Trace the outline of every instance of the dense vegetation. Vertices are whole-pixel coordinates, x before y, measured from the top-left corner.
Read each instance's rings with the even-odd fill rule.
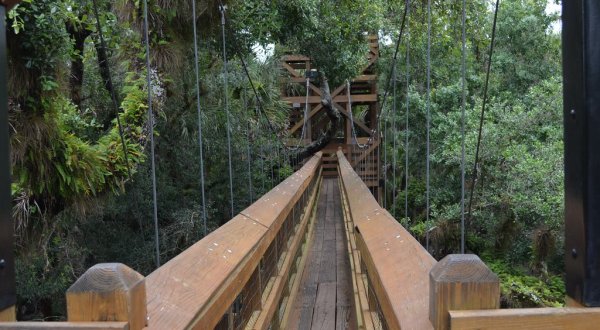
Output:
[[[148,141],[151,122],[147,118],[145,51],[143,42],[142,1],[120,0],[96,0],[106,49],[101,46],[92,0],[25,0],[9,14],[10,108],[12,147],[14,216],[17,239],[18,312],[21,319],[63,317],[63,292],[88,266],[105,261],[120,261],[145,274],[154,269],[152,202]],[[487,111],[472,219],[468,224],[467,249],[482,256],[502,278],[503,300],[509,306],[539,306],[563,303],[562,260],[563,215],[560,38],[550,25],[558,18],[545,12],[546,0],[505,0],[501,5]],[[378,31],[382,40],[397,39],[405,1],[232,0],[227,2],[227,51],[229,55],[229,89],[236,212],[291,172],[286,151],[279,148],[288,123],[288,107],[279,99],[281,72],[276,58],[285,53],[307,53],[335,85],[355,75],[365,63],[365,33]],[[152,92],[154,99],[158,200],[161,258],[166,261],[203,236],[199,175],[198,118],[196,107],[192,23],[199,28],[200,95],[206,181],[208,230],[213,230],[229,219],[226,119],[223,109],[223,64],[218,1],[200,0],[194,17],[188,0],[149,0]],[[433,1],[432,32],[432,210],[429,223],[424,220],[425,89],[426,1],[413,1],[407,30],[399,50],[396,110],[387,101],[384,119],[388,176],[386,205],[421,240],[432,226],[432,250],[437,258],[458,250],[460,209],[460,1]],[[468,0],[467,33],[467,169],[472,168],[492,17],[490,2]],[[390,73],[393,43],[383,43],[378,69],[383,87]],[[404,106],[407,93],[405,56],[408,44],[410,48],[410,130],[404,130]],[[263,62],[255,57],[253,46],[275,44],[275,54]],[[404,137],[409,133],[409,188],[404,191]],[[260,108],[239,59],[244,58],[261,100]],[[117,116],[122,124],[128,163],[121,144]],[[404,219],[404,195],[409,194],[409,217]],[[110,93],[115,93],[120,109],[114,108]],[[394,167],[398,177],[395,188],[391,176]],[[397,163],[390,163],[395,151]],[[395,119],[397,131],[390,129]]]

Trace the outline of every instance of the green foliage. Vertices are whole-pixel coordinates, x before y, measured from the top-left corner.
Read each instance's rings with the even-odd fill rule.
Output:
[[[499,276],[501,285],[501,299],[502,307],[507,308],[551,307],[563,307],[566,294],[563,279],[559,276],[553,275],[544,280],[537,277],[525,274],[523,271],[515,269],[503,261],[499,260],[489,259],[484,256],[484,260],[489,268]]]

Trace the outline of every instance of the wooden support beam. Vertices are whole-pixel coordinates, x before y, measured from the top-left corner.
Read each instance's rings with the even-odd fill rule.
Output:
[[[27,330],[42,329],[65,330],[128,330],[129,328],[127,322],[0,322],[0,330],[21,330],[19,329]]]
[[[525,309],[512,309],[478,310],[449,311],[450,319],[451,329],[470,330],[502,330],[523,329],[558,330],[574,329],[587,330],[598,329],[600,322],[600,308],[527,308]]]
[[[125,265],[117,263],[97,264],[86,271],[66,292],[68,321],[73,322],[119,321],[128,322],[130,330],[139,330],[144,328],[147,322],[145,278],[141,275]]]
[[[372,130],[361,121],[355,118],[353,118],[354,124],[355,124],[366,133],[370,136],[372,134]],[[343,115],[348,118],[350,118],[350,116],[349,112],[336,102],[334,100],[333,104],[340,112]]]
[[[450,329],[450,323],[449,310],[498,309],[500,305],[500,289],[499,278],[476,255],[468,254],[453,254],[447,256],[436,264],[430,272],[430,297],[429,318],[434,328],[443,330]]]
[[[295,69],[287,63],[283,62],[282,61],[282,66],[294,77],[301,77]]]
[[[302,55],[285,55],[282,57],[283,61],[292,62],[309,61],[310,59],[309,57]]]
[[[12,322],[16,321],[16,312],[15,307],[14,305],[7,308],[6,309],[0,310],[0,322]]]
[[[427,277],[436,261],[386,210],[381,208],[365,184],[353,169],[341,150],[336,153],[339,161],[339,171],[345,199],[348,206],[348,212],[356,240],[356,248],[359,252],[361,260],[354,261],[354,267],[360,267],[359,262],[364,263],[365,269],[360,271],[368,274],[372,291],[376,296],[388,329],[432,329],[431,324],[428,319],[429,311],[429,287]]]

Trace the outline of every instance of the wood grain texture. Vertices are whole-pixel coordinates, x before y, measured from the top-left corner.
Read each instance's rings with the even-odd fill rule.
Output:
[[[530,308],[528,309],[506,309],[486,310],[450,311],[451,329],[472,330],[480,329],[485,330],[531,329],[532,330],[565,330],[570,329],[591,330],[600,328],[600,308]]]
[[[16,321],[16,311],[15,306],[12,306],[3,310],[0,310],[0,322],[12,322]]]
[[[354,308],[352,302],[352,284],[350,275],[349,262],[338,264],[338,260],[343,260],[348,258],[347,246],[343,237],[344,224],[342,214],[339,190],[336,179],[324,179],[321,194],[318,201],[312,243],[307,256],[307,263],[302,275],[301,288],[296,298],[287,329],[332,329],[340,327],[355,329],[356,322],[352,321],[354,314]],[[339,269],[345,265],[347,269]]]
[[[500,305],[500,285],[498,276],[491,271],[476,255],[468,254],[454,254],[448,255],[434,266],[430,273],[430,311],[429,318],[435,329],[449,329],[450,325],[449,310],[465,310],[498,309]]]
[[[204,329],[212,329],[220,322],[223,316],[248,282],[268,248],[279,233],[285,220],[312,180],[319,172],[322,153],[317,153],[300,169],[231,220],[158,269],[147,277],[149,329],[181,329],[185,328]]]
[[[318,285],[316,301],[311,325],[310,329],[335,329],[336,323],[336,282],[325,282]]]
[[[72,322],[117,321],[128,322],[131,330],[143,329],[146,324],[146,290],[144,277],[125,265],[117,263],[106,263],[96,265],[87,270],[67,291],[66,296],[68,320]]]
[[[274,283],[270,293],[263,305],[262,310],[257,319],[253,327],[255,329],[268,329],[272,319],[280,307],[278,304],[282,296],[286,295],[285,290],[288,286],[287,280],[296,260],[295,257],[300,248],[313,211],[309,211],[304,213],[295,236],[291,238],[291,242],[288,249],[283,256],[284,260],[281,268]],[[318,195],[318,191],[316,188],[310,197],[307,209],[312,210]],[[291,308],[291,306],[287,306],[286,309]]]
[[[30,330],[41,329],[66,330],[87,330],[85,329],[94,330],[127,330],[129,327],[127,322],[9,322],[0,322],[0,330],[19,330],[32,329]]]
[[[339,162],[339,171],[343,189],[348,204],[349,216],[355,228],[356,246],[371,281],[372,289],[376,296],[389,328],[394,329],[431,329],[433,325],[429,321],[429,285],[428,276],[430,271],[436,262],[429,254],[385,209],[381,208],[367,187],[354,171],[341,150],[337,154]],[[355,267],[359,266],[353,261]]]

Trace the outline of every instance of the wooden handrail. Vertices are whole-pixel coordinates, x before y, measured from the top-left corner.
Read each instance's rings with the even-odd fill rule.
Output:
[[[156,270],[145,278],[123,264],[100,264],[89,269],[67,292],[68,322],[0,322],[0,329],[39,328],[79,329],[211,329],[224,324],[227,328],[248,327],[266,330],[271,324],[271,320],[277,316],[278,306],[287,285],[301,247],[316,198],[321,171],[322,154],[318,152],[305,165],[228,222]]]
[[[357,249],[364,267],[358,270],[364,273],[369,280],[370,288],[374,295],[388,327],[392,329],[431,329],[433,325],[429,321],[429,274],[436,261],[417,240],[396,221],[388,211],[381,207],[340,150],[337,153],[342,192],[349,209],[349,214],[353,223]]]
[[[300,169],[231,220],[152,273],[147,276],[148,313],[149,319],[148,328],[155,329],[212,328],[218,324],[252,276],[257,272],[262,259],[280,234],[285,221],[317,176],[320,168],[321,155],[319,152]],[[258,294],[262,295],[262,290],[257,290]],[[280,246],[274,246],[276,252]]]

